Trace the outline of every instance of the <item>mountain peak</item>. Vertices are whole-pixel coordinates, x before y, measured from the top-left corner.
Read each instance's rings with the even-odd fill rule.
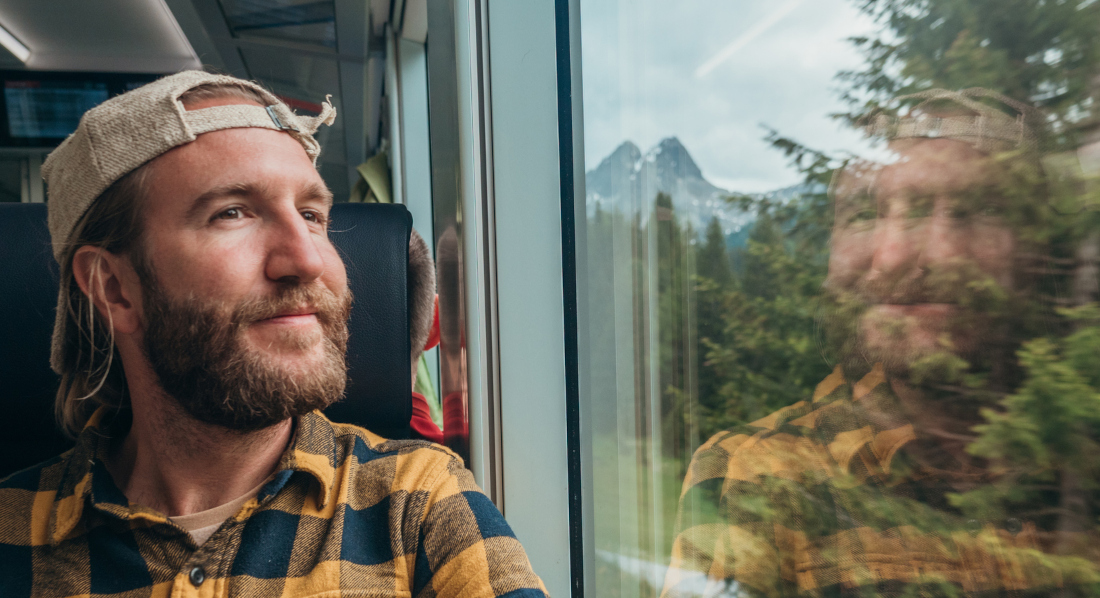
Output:
[[[623,151],[632,153],[636,153],[640,154],[641,152],[640,148],[631,140],[626,140],[619,145],[612,153],[612,155]]]
[[[679,151],[688,152],[676,135],[662,139],[654,149],[658,149],[661,151]]]
[[[704,180],[701,171],[688,151],[676,136],[664,138],[655,146],[647,152],[645,157],[646,161],[654,163],[659,177],[663,179],[695,179]]]
[[[633,164],[642,158],[642,153],[639,147],[631,141],[627,140],[621,144],[610,154],[605,158],[597,168],[601,167],[605,164],[613,163],[620,164]]]
[[[588,181],[588,191],[597,196],[609,197],[619,195],[632,185],[631,181],[636,169],[636,165],[642,160],[642,153],[636,144],[628,140],[622,143],[610,154],[602,160],[596,168],[585,174]]]
[[[666,194],[683,221],[693,222],[698,230],[717,217],[724,230],[734,230],[742,225],[745,217],[737,210],[729,208],[724,198],[728,192],[715,186],[706,180],[688,151],[677,137],[671,136],[663,139],[643,154],[635,144],[629,141],[623,142],[594,169],[586,173],[586,198],[588,210],[593,213],[597,210],[620,210],[627,215],[641,209],[645,214],[650,210],[658,194]]]

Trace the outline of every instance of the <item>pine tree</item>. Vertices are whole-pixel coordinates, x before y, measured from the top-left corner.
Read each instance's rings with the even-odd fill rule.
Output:
[[[717,413],[724,407],[720,391],[722,380],[706,357],[710,346],[724,346],[726,342],[724,318],[724,297],[731,289],[733,274],[725,237],[717,218],[713,218],[707,226],[702,247],[698,252],[695,288],[697,335],[696,355],[700,356],[698,371],[698,398],[702,412]]]
[[[726,242],[721,225],[716,217],[711,219],[705,230],[703,244],[697,255],[697,271],[699,277],[709,279],[722,288],[726,287],[731,282],[732,272],[730,264],[730,259],[726,246]]]
[[[855,119],[879,106],[891,105],[897,97],[931,88],[958,89],[982,87],[1032,105],[1042,110],[1050,119],[1054,131],[1068,136],[1062,141],[1072,145],[1076,124],[1095,117],[1098,106],[1094,82],[1100,60],[1100,5],[1091,0],[858,0],[858,7],[883,27],[877,35],[853,38],[853,42],[866,58],[865,69],[839,73],[839,79],[846,89],[843,96],[853,107],[848,117]]]

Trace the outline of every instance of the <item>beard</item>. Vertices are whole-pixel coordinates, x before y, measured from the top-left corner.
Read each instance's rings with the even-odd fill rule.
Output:
[[[932,268],[923,274],[896,281],[861,280],[847,289],[828,286],[824,308],[826,337],[846,371],[865,371],[874,364],[881,364],[887,373],[916,385],[927,383],[957,383],[964,372],[975,369],[988,369],[990,361],[1000,360],[1010,343],[1004,331],[1013,313],[1018,310],[1015,294],[1008,285],[963,259]]]
[[[247,299],[232,307],[216,301],[203,301],[193,295],[178,299],[168,296],[149,269],[139,268],[144,294],[144,351],[163,391],[177,402],[183,410],[198,421],[242,432],[255,431],[330,405],[343,396],[346,384],[347,323],[352,299],[350,290],[338,295],[318,285],[280,285],[275,295]],[[244,336],[250,325],[302,306],[314,307],[321,331],[281,331],[278,343],[299,351],[322,344],[322,357],[305,370],[293,371],[275,365],[260,352],[248,346]]]

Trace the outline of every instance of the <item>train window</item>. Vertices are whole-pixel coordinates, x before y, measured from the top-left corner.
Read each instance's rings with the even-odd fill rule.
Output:
[[[950,0],[867,2],[856,0],[694,2],[580,0],[585,162],[584,304],[589,325],[582,335],[587,371],[584,449],[590,454],[584,523],[594,548],[585,558],[588,592],[596,596],[991,595],[1092,595],[1100,585],[1100,421],[1097,352],[1100,348],[1100,216],[1095,198],[1100,152],[1096,107],[1100,69],[1100,5],[1091,0],[995,2]]]

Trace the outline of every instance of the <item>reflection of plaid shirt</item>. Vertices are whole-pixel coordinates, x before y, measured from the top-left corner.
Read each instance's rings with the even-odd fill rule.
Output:
[[[107,472],[102,460],[109,441],[96,431],[102,409],[80,436],[73,451],[0,481],[0,596],[162,596],[182,597],[295,596],[477,596],[542,597],[546,593],[521,547],[497,509],[477,487],[457,457],[442,447],[419,441],[386,441],[358,427],[334,424],[316,412],[299,418],[294,441],[282,459],[274,479],[199,548],[188,533],[157,512],[128,503]]]
[[[899,449],[916,438],[912,425],[899,418],[892,422],[866,417],[868,409],[880,414],[901,412],[879,365],[851,386],[838,368],[817,386],[812,402],[798,402],[746,427],[717,434],[697,449],[684,483],[670,569],[665,580],[663,598],[746,595],[784,596],[881,595],[954,595],[960,590],[969,595],[1029,590],[1044,595],[1092,566],[1077,559],[1059,559],[1039,550],[1043,534],[1031,523],[967,520],[948,504],[947,494],[954,490],[939,477],[925,472]]]

